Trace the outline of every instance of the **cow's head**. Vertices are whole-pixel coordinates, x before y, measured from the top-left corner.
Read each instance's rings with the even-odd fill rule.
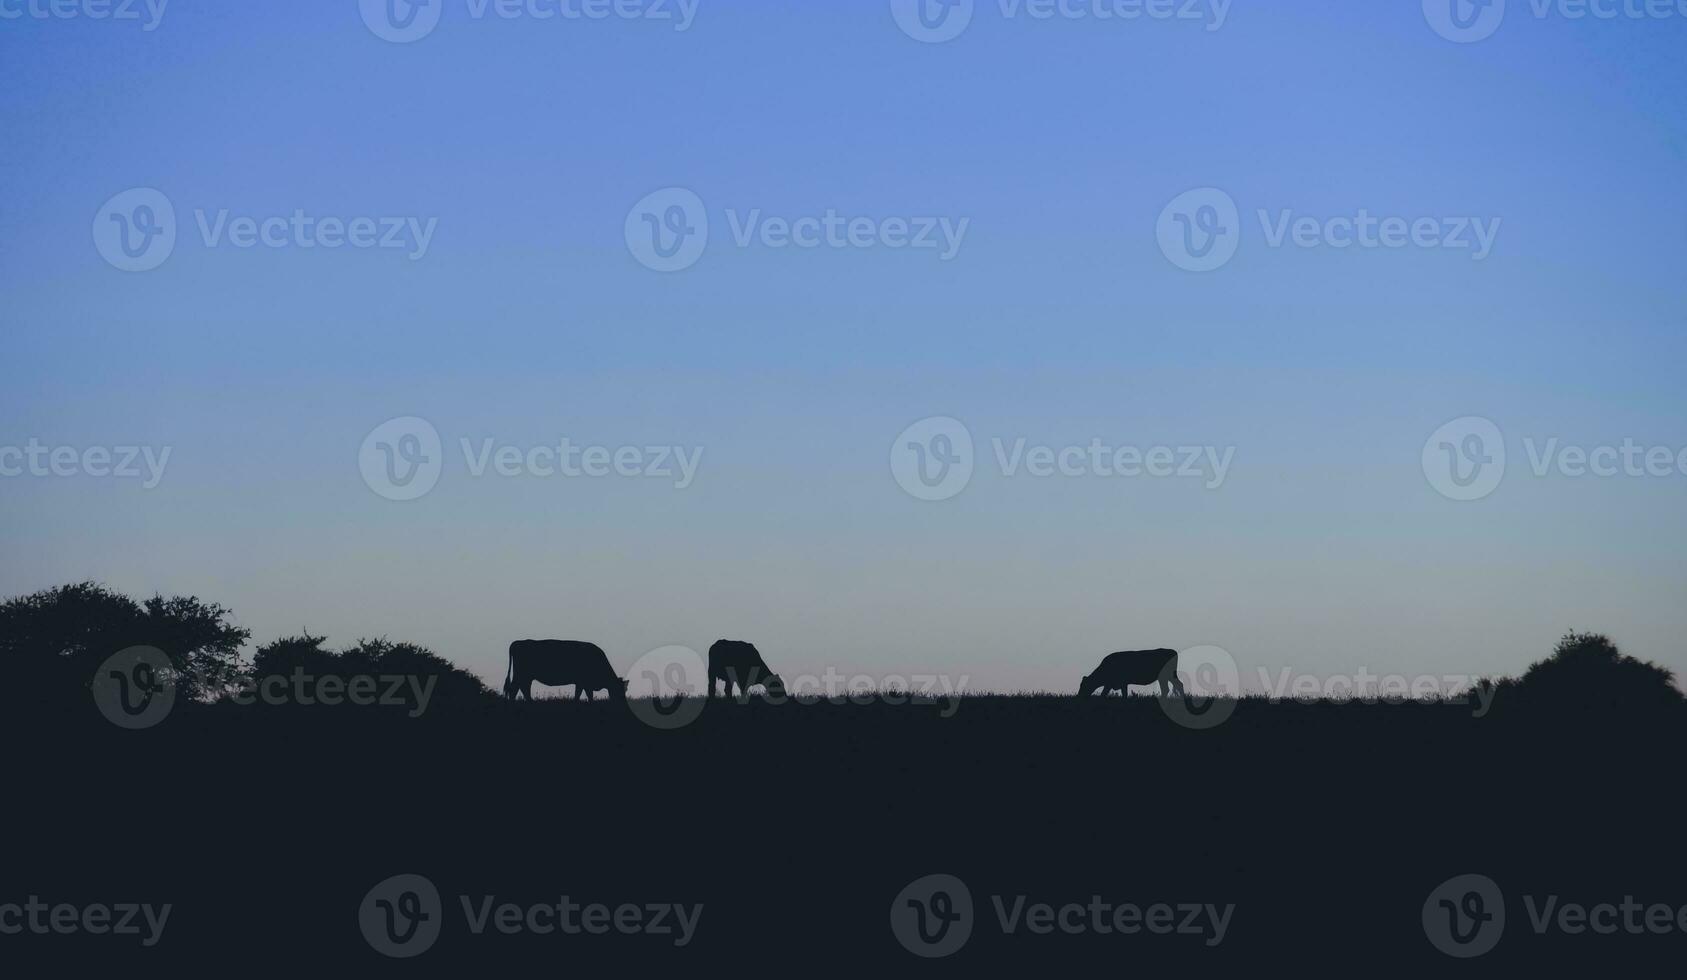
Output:
[[[630,685],[630,680],[626,678],[617,678],[619,685],[611,684],[608,689],[612,699],[625,701]]]
[[[770,671],[761,682],[765,687],[769,697],[784,697],[786,693],[784,682],[780,676]]]
[[[1092,675],[1085,675],[1080,682],[1078,693],[1081,696],[1088,696],[1093,692],[1096,686]]]

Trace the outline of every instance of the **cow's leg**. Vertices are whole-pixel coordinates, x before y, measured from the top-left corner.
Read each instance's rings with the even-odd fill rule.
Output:
[[[1187,698],[1184,686],[1181,680],[1174,671],[1170,677],[1170,683],[1177,697],[1182,698]]]

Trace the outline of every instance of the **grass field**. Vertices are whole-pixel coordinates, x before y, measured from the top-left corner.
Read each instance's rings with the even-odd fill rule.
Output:
[[[1155,698],[969,695],[947,705],[712,702],[687,726],[659,731],[619,702],[488,703],[409,716],[403,709],[193,706],[146,731],[122,731],[79,709],[33,718],[28,736],[13,732],[6,881],[23,893],[131,894],[177,905],[169,935],[147,958],[194,965],[252,956],[268,965],[309,966],[329,955],[361,969],[404,965],[374,954],[358,930],[357,906],[373,885],[399,872],[425,875],[445,897],[445,930],[426,956],[430,965],[678,966],[738,954],[763,972],[821,951],[841,969],[918,965],[888,928],[892,900],[915,878],[945,872],[966,881],[978,909],[973,936],[959,953],[923,967],[956,972],[1039,963],[1049,936],[1003,930],[993,902],[1234,905],[1228,932],[1216,946],[1175,934],[1062,936],[1099,961],[1213,972],[1269,961],[1459,968],[1429,947],[1419,915],[1430,890],[1454,875],[1478,871],[1523,894],[1686,902],[1677,791],[1687,712],[1541,711],[1499,703],[1483,718],[1461,704],[1335,704],[1242,700],[1221,726],[1198,731],[1175,724]],[[649,935],[475,935],[458,903],[555,903],[561,894],[610,903],[701,902],[706,911],[683,949]],[[1480,965],[1602,963],[1599,936],[1534,935],[1517,908],[1501,946]],[[88,940],[52,950],[69,961],[118,951]],[[1623,949],[1679,950],[1682,935],[1636,938]]]

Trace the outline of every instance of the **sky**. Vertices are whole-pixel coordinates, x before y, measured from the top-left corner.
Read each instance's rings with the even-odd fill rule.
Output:
[[[622,668],[655,648],[748,638],[787,676],[936,677],[967,690],[1069,690],[1107,651],[1154,647],[1225,650],[1248,691],[1281,677],[1515,675],[1571,628],[1608,632],[1626,651],[1685,672],[1687,260],[1687,8],[1601,0],[1602,18],[1542,0],[1490,7],[1237,0],[928,3],[629,0],[250,3],[0,0],[0,595],[93,578],[130,595],[191,594],[228,605],[257,644],[307,629],[341,643],[378,636],[421,643],[491,680],[513,639],[592,639]]]

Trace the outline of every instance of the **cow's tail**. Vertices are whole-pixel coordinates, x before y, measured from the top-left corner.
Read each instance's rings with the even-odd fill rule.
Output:
[[[508,662],[503,692],[507,698],[511,696],[511,688],[514,682],[514,666],[513,643],[508,651]]]

